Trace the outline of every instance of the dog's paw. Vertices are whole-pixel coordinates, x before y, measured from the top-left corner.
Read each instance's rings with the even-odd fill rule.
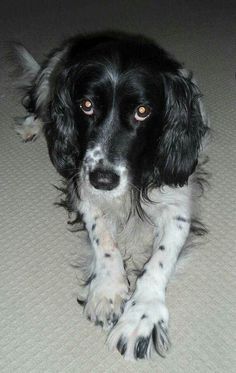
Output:
[[[111,349],[117,348],[122,355],[124,355],[125,359],[130,360],[149,358],[154,350],[159,354],[164,357],[169,349],[170,345],[168,334],[168,311],[164,303],[163,303],[158,300],[150,300],[145,302],[144,300],[136,300],[133,296],[126,304],[124,312],[117,323],[111,331],[108,337],[108,344]]]
[[[125,302],[127,301],[129,294],[128,282],[125,274],[121,274],[118,276],[113,276],[109,273],[101,272],[95,276],[93,276],[93,280],[91,281],[88,296],[86,301],[84,310],[87,318],[93,322],[97,325],[101,325],[105,330],[110,330],[117,322],[123,311]]]
[[[34,115],[30,115],[24,118],[16,118],[15,131],[20,135],[24,142],[34,141],[39,135],[42,129],[42,122],[38,119],[33,116]]]

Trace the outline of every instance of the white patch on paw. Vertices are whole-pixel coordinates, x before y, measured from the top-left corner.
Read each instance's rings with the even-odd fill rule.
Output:
[[[126,304],[124,312],[115,326],[111,331],[108,337],[108,344],[111,349],[117,348],[126,360],[131,360],[149,358],[154,350],[164,357],[170,346],[168,335],[168,311],[164,303],[159,300],[151,299],[145,299],[145,293],[142,300],[142,298],[135,299],[135,294]]]
[[[16,131],[22,138],[25,142],[35,140],[41,132],[43,124],[42,124],[41,120],[37,118],[37,119],[32,115],[30,115],[25,118],[17,120],[17,124],[15,125],[15,129]]]
[[[86,317],[96,324],[100,324],[105,330],[109,330],[117,321],[121,315],[123,311],[125,301],[128,299],[128,283],[125,274],[114,275],[108,270],[105,267],[104,270],[100,270],[96,276],[91,282],[88,297],[86,302],[85,311]]]

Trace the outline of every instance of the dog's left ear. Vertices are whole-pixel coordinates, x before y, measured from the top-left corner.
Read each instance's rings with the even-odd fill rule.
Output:
[[[202,140],[208,129],[201,106],[200,96],[201,97],[199,89],[192,79],[191,75],[188,76],[180,71],[178,75],[169,74],[163,74],[162,78],[164,90],[164,108],[163,119],[164,123],[163,132],[158,145],[157,163],[158,171],[162,184],[177,186],[182,186],[187,182],[189,177],[194,171],[198,161],[198,156]]]

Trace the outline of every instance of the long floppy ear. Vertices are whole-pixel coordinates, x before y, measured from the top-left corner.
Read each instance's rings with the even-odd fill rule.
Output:
[[[163,133],[158,144],[157,165],[161,180],[163,184],[175,186],[182,186],[187,182],[189,177],[194,171],[198,161],[198,156],[202,140],[208,129],[202,112],[200,99],[201,95],[199,89],[193,81],[191,75],[187,76],[180,72],[179,75],[167,74],[162,74],[165,101],[164,106],[164,113],[163,118],[164,122]]]
[[[64,177],[69,178],[75,173],[76,165],[76,158],[77,160],[79,155],[78,142],[78,132],[75,123],[72,108],[72,102],[68,88],[71,83],[66,81],[67,77],[65,71],[57,80],[54,90],[52,100],[50,106],[50,122],[45,125],[44,132],[47,140],[50,158],[58,172]]]

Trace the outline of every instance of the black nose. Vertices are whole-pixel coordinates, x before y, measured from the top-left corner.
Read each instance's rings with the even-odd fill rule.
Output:
[[[115,188],[119,183],[120,177],[115,173],[109,170],[100,168],[97,168],[89,174],[89,178],[90,182],[96,189],[107,190],[111,190]]]

